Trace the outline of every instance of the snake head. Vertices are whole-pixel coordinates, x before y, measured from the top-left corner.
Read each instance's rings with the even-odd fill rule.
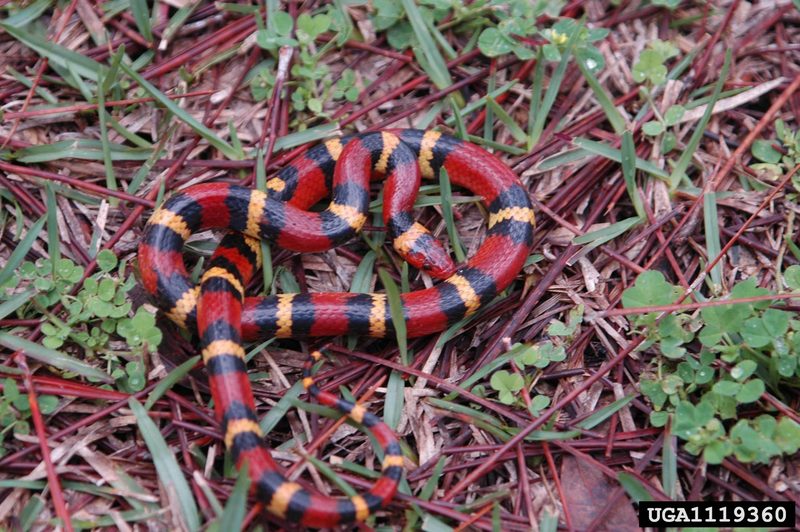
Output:
[[[430,239],[426,239],[425,245],[411,253],[406,258],[407,262],[437,279],[446,279],[453,275],[456,270],[456,266],[442,244],[431,236]]]
[[[410,228],[394,237],[394,248],[402,256],[406,262],[420,270],[424,271],[433,277],[439,279],[446,279],[455,273],[456,267],[442,243],[435,238],[425,227],[418,223],[414,223]]]

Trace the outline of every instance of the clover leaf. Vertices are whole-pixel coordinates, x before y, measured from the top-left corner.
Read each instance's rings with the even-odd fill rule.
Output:
[[[522,376],[516,373],[510,373],[505,370],[501,370],[494,373],[489,381],[492,388],[499,392],[499,400],[504,404],[510,405],[516,401],[515,394],[523,388],[524,382]]]

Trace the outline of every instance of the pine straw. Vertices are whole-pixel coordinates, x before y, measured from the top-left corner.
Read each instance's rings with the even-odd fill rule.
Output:
[[[647,358],[631,352],[643,338],[631,335],[626,317],[605,311],[618,308],[620,295],[643,269],[657,268],[681,286],[693,285],[707,263],[699,195],[670,195],[664,181],[639,177],[650,222],[583,254],[571,239],[634,215],[618,165],[598,156],[541,170],[543,160],[572,148],[572,139],[579,136],[620,146],[599,105],[575,66],[569,66],[540,141],[522,155],[498,154],[521,176],[539,207],[535,252],[544,257],[526,270],[511,293],[447,342],[438,344],[436,336],[410,341],[413,361],[405,374],[404,404],[397,429],[408,446],[410,495],[401,495],[378,519],[378,523],[404,523],[413,504],[428,516],[481,530],[492,529],[494,501],[499,503],[499,521],[505,530],[535,529],[545,513],[559,512],[562,524],[583,528],[636,526],[620,510],[624,495],[614,478],[623,470],[648,483],[651,494],[664,498],[659,467],[665,431],[648,427],[649,406],[636,389]],[[798,14],[789,4],[725,2],[715,8],[687,7],[671,16],[691,22],[672,30],[667,12],[650,6],[586,2],[587,19],[612,31],[598,46],[608,64],[600,79],[629,123],[643,105],[629,68],[652,38],[672,39],[684,55],[700,48],[690,71],[654,97],[662,112],[678,97],[717,79],[727,47],[733,50],[733,64],[724,88],[760,86],[763,92],[736,97],[715,111],[693,159],[692,179],[697,189],[710,182],[717,193],[722,245],[736,236],[735,249],[721,259],[723,287],[751,275],[767,286],[774,282],[776,260],[794,263],[782,239],[797,210],[784,189],[745,192],[737,176],[747,173],[754,128],[770,139],[774,117],[795,128],[798,114]],[[183,526],[174,490],[160,482],[125,395],[58,375],[30,360],[35,394],[61,394],[60,406],[31,435],[8,437],[0,464],[0,479],[61,479],[48,490],[0,489],[0,523],[13,528],[41,497],[37,521],[40,527],[66,506],[72,518],[92,520],[109,515],[119,529],[125,527],[123,512],[153,508],[149,521],[157,529]],[[254,161],[230,161],[134,88],[109,113],[132,132],[163,144],[165,152],[134,196],[120,192],[118,205],[109,205],[103,163],[69,158],[35,165],[0,160],[0,185],[19,202],[26,227],[45,213],[44,182],[55,181],[102,201],[92,203],[59,193],[57,217],[62,254],[85,266],[93,232],[122,260],[133,261],[141,230],[163,182],[167,192],[214,179],[253,182]],[[288,100],[255,102],[242,78],[262,57],[244,17],[226,15],[204,1],[179,35],[142,74],[228,143],[231,122],[245,148],[269,145],[290,134]],[[571,440],[533,443],[499,441],[467,415],[450,412],[437,402],[507,348],[506,340],[540,342],[551,319],[563,320],[579,304],[587,318],[568,347],[568,360],[548,367],[530,393],[549,396],[561,431],[600,408],[631,393],[637,398],[604,423]],[[324,109],[346,132],[388,127],[416,127],[445,92],[435,88],[412,57],[398,55],[379,37],[366,46],[351,43],[324,56],[335,80],[346,66],[356,71],[360,96],[356,102]],[[9,35],[0,35],[0,58],[75,108],[58,114],[33,112],[43,101],[6,73],[0,80],[1,142],[13,149],[77,139],[100,139],[97,112],[78,93],[55,82],[44,61]],[[215,516],[203,487],[224,503],[234,483],[221,477],[221,443],[212,416],[203,369],[197,368],[153,407],[151,414],[179,462],[205,519]],[[769,467],[748,467],[731,458],[720,466],[695,472],[699,459],[680,449],[678,459],[682,494],[714,498],[798,500],[797,459],[775,460]],[[325,461],[377,464],[369,440],[360,432],[312,414],[293,408],[267,437],[276,457],[288,468],[302,460],[295,447],[280,448],[289,438],[303,438]],[[325,371],[330,387],[345,386],[374,412],[382,412],[390,369],[399,368],[396,343],[360,339],[350,351],[346,339],[330,345],[339,365]],[[490,72],[498,88],[522,71],[527,75],[497,102],[527,131],[532,65],[507,56],[491,62],[477,53],[460,53],[467,42],[445,31],[459,57],[449,70],[455,83],[473,77],[457,90],[468,102],[486,94]],[[104,21],[93,4],[80,1],[61,32],[62,13],[45,15],[49,36],[65,47],[107,63],[110,48],[93,44],[89,33],[106,29],[113,43],[140,52],[136,23],[128,12]],[[299,256],[274,249],[274,264],[293,272],[304,291],[347,291],[367,246],[358,241],[325,253]],[[283,341],[261,351],[250,363],[260,414],[266,414],[298,379],[305,351],[321,344]],[[195,353],[195,347],[164,320],[165,342],[148,360],[148,386],[136,397],[141,401],[168,372]],[[502,423],[531,431],[549,418],[485,400],[479,408]],[[485,231],[483,212],[472,205],[456,207],[459,233],[468,252],[474,252]],[[604,496],[578,505],[569,493],[578,466]],[[650,113],[632,127],[639,156],[667,169],[664,156],[639,129]],[[4,200],[7,219],[2,235],[1,266],[16,246],[15,209]],[[38,321],[4,320],[0,325],[35,342],[41,337]],[[179,75],[228,50],[236,52],[186,84]],[[142,163],[115,161],[114,173],[123,191]],[[439,213],[428,207],[419,216],[439,235],[447,235]],[[298,150],[283,150],[267,159],[269,174],[282,166]],[[492,130],[495,142],[517,146],[508,128],[498,121]],[[303,465],[302,481],[329,493],[330,485]],[[686,145],[697,123],[693,120],[675,127],[679,145]],[[31,260],[47,256],[47,235],[44,231],[27,256]],[[120,488],[118,477],[124,470],[142,489],[136,496]],[[362,31],[371,34],[365,6],[349,8]],[[70,481],[118,488],[102,494],[73,489]],[[481,135],[485,114],[479,111],[466,119],[469,132]],[[43,430],[49,439],[50,477],[40,465]],[[5,350],[0,363],[22,369],[20,358]],[[261,513],[249,512],[246,523],[279,522]],[[427,501],[419,493],[433,475],[436,489]],[[411,289],[429,285],[430,279],[412,274]],[[582,1],[566,7],[563,14],[580,17]],[[219,235],[205,233],[192,240],[203,247]],[[362,476],[340,474],[358,488],[367,484]],[[447,400],[456,405],[476,406],[464,397]],[[384,265],[399,279],[399,261]],[[303,12],[317,6],[292,4],[292,11]],[[435,126],[452,115],[448,109],[436,117]],[[109,128],[111,142],[127,142]],[[137,306],[146,300],[140,291],[133,296]],[[12,374],[24,391],[27,380]],[[796,410],[797,396],[784,399]],[[751,214],[756,218],[737,233]]]

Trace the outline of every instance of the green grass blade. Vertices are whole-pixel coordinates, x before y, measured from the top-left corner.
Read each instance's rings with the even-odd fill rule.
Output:
[[[447,101],[450,105],[453,112],[453,117],[455,121],[456,130],[456,134],[459,139],[466,140],[468,137],[468,133],[461,114],[457,103],[455,99],[452,95],[448,95]]]
[[[0,303],[0,320],[1,320],[22,306],[31,299],[36,292],[30,289],[14,295],[7,300]]]
[[[595,247],[603,244],[619,236],[640,223],[643,220],[637,216],[619,221],[601,229],[578,236],[573,239],[573,243],[577,245],[588,245]]]
[[[488,98],[486,101],[488,114],[489,109],[496,117],[502,123],[506,126],[513,137],[518,143],[524,143],[528,137],[523,130],[505,110],[502,106],[500,106],[493,98]]]
[[[174,490],[180,504],[184,524],[191,531],[200,530],[200,522],[197,506],[190,488],[173,453],[169,448],[155,423],[150,419],[146,410],[136,399],[130,398],[128,403],[136,418],[141,433],[151,455],[161,482],[170,489]]]
[[[18,11],[4,20],[4,23],[15,28],[20,29],[37,20],[50,6],[53,0],[36,0],[24,8]]]
[[[292,133],[276,139],[273,153],[275,153],[298,146],[309,143],[315,143],[334,135],[338,134],[339,130],[339,126],[338,122],[332,122],[312,127],[305,130]]]
[[[379,276],[386,291],[387,298],[390,306],[391,319],[395,329],[395,333],[402,363],[407,366],[410,363],[407,349],[407,331],[399,289],[387,271],[383,269],[379,269]]]
[[[261,239],[260,246],[262,254],[262,270],[264,289],[267,292],[272,285],[274,272],[272,267],[271,250],[268,241]],[[258,149],[256,155],[256,163],[255,178],[256,188],[261,191],[266,193],[266,173],[264,151],[263,149]]]
[[[674,191],[682,180],[694,154],[699,144],[708,123],[712,115],[713,109],[720,96],[721,91],[728,74],[730,66],[732,52],[729,48],[726,53],[724,63],[717,82],[715,86],[713,95],[707,106],[704,114],[700,121],[697,125],[687,145],[683,151],[680,158],[673,169],[669,177],[670,190]]]
[[[633,394],[622,398],[602,408],[583,420],[576,424],[577,427],[582,428],[586,430],[590,430],[606,420],[621,409],[629,404],[635,397]]]
[[[88,57],[53,43],[31,32],[14,27],[5,22],[0,22],[0,26],[11,36],[47,59],[53,64],[65,69],[71,68],[82,77],[97,82],[105,75],[106,68],[99,63]]]
[[[55,193],[51,182],[47,181],[45,184],[47,226],[48,242],[48,253],[50,257],[53,275],[55,278],[57,274],[58,263],[61,257],[60,244],[60,236],[57,221],[57,206]]]
[[[39,518],[44,508],[44,501],[42,497],[38,496],[33,496],[25,505],[19,517],[20,529],[24,532],[28,532]]]
[[[459,110],[459,114],[463,120],[464,119],[474,112],[482,108],[486,105],[487,98],[496,98],[511,89],[519,81],[513,80],[498,88],[490,91],[485,95],[469,103]],[[451,116],[445,119],[445,125],[454,126],[456,118],[455,116]],[[487,122],[490,116],[487,113]]]
[[[544,511],[541,516],[539,527],[539,532],[557,532],[558,526],[558,518],[557,514],[550,513],[549,511]]]
[[[376,251],[370,250],[363,257],[357,268],[352,280],[349,292],[354,293],[368,293],[371,287],[373,274],[373,270],[377,257]],[[358,339],[357,335],[348,335],[348,349],[354,349]]]
[[[171,99],[146,80],[137,72],[124,63],[120,64],[121,69],[137,83],[146,92],[169,111],[178,119],[186,124],[198,134],[216,148],[223,154],[230,159],[235,159],[238,155],[235,149],[229,144],[218,137],[216,133],[201,123],[183,109],[178,106],[176,102]]]
[[[220,520],[220,530],[223,532],[231,532],[243,529],[243,523],[246,513],[246,507],[248,491],[251,483],[248,471],[248,463],[245,463],[240,470],[235,484],[224,510]]]
[[[540,106],[537,106],[534,120],[529,131],[528,142],[529,149],[536,145],[539,141],[544,128],[545,121],[560,90],[575,40],[582,30],[583,24],[572,33],[566,44],[565,48],[562,53],[560,61],[549,82]]]
[[[33,83],[31,79],[13,68],[13,67],[6,65],[6,73],[10,74],[17,81],[29,89],[33,87]],[[37,85],[34,90],[37,95],[50,104],[58,104],[58,99],[53,94],[53,93],[46,89]],[[32,108],[38,108],[38,106],[33,106]]]
[[[709,262],[715,259],[721,252],[721,247],[718,212],[717,208],[716,195],[714,192],[708,192],[703,197],[703,207],[704,229],[706,240],[705,244],[707,256]],[[710,270],[710,276],[713,284],[717,287],[722,287],[722,261],[718,261],[716,265]]]
[[[9,349],[16,351],[23,351],[29,357],[42,363],[56,367],[64,371],[76,373],[88,378],[97,380],[106,383],[113,383],[114,379],[104,372],[79,360],[58,351],[53,350],[19,337],[4,332],[0,332],[0,344]]]
[[[157,401],[189,372],[199,361],[201,357],[198,355],[189,359],[174,369],[163,379],[159,383],[148,396],[144,406],[145,410],[150,410]]]
[[[386,393],[384,405],[384,413],[383,418],[385,423],[393,429],[397,428],[401,417],[404,405],[404,395],[405,381],[402,376],[398,371],[392,371],[389,376],[389,380],[386,386]]]
[[[35,241],[40,235],[40,233],[47,219],[47,215],[45,215],[31,225],[25,236],[14,249],[9,257],[3,270],[0,270],[0,286],[6,283],[16,272],[17,267],[21,264],[28,252],[32,247]]]
[[[577,66],[590,87],[613,129],[619,135],[625,131],[626,124],[622,115],[614,104],[610,96],[591,70],[585,65],[583,60],[576,58]]]
[[[646,219],[646,214],[636,183],[636,153],[632,135],[630,131],[625,131],[622,136],[621,162],[623,177],[625,181],[627,191],[636,212],[641,219]]]
[[[304,391],[302,381],[297,381],[290,389],[286,391],[276,405],[271,408],[268,412],[261,420],[259,424],[263,434],[267,435],[280,421],[285,416],[288,409],[292,407],[293,403]]]
[[[433,495],[440,480],[443,469],[446,463],[446,457],[440,457],[432,472],[432,475],[423,487],[419,494],[419,498],[425,501],[429,501]]]
[[[633,502],[638,503],[642,501],[652,501],[653,499],[649,492],[636,477],[628,473],[621,472],[617,474],[617,478],[620,484],[625,490]]]
[[[308,455],[306,457],[310,463],[312,463],[317,470],[330,481],[337,485],[339,488],[346,496],[351,497],[357,495],[357,492],[346,482],[338,475],[335,472],[329,465],[313,456]]]
[[[594,141],[580,137],[575,137],[572,142],[577,146],[597,155],[599,155],[616,162],[621,163],[622,158],[621,151],[600,142]],[[669,176],[666,172],[659,168],[651,162],[636,158],[635,163],[636,168],[646,172],[658,178],[668,180]]]
[[[113,165],[110,143],[108,139],[108,127],[107,123],[108,113],[105,108],[105,96],[102,89],[97,91],[98,113],[98,118],[100,129],[100,137],[103,161],[106,180],[106,187],[110,190],[118,190],[118,187]],[[112,197],[108,199],[111,207],[116,207],[120,203],[117,198]],[[105,84],[108,79],[104,79]]]
[[[427,64],[426,71],[437,88],[444,89],[452,84],[452,80],[443,57],[436,45],[422,14],[413,0],[401,0],[407,17],[417,39],[420,44],[420,48]]]
[[[140,136],[134,133],[124,126],[108,113],[106,113],[106,117],[108,125],[130,142],[140,148],[152,150],[153,144]],[[166,139],[161,138],[160,144],[166,143]],[[170,134],[166,134],[165,137],[172,138]]]
[[[452,207],[453,205],[451,187],[449,177],[443,165],[440,170],[439,180],[441,195],[441,207],[447,230],[457,262],[461,263],[466,260],[466,255],[457,233]]]
[[[177,10],[170,20],[167,26],[162,33],[159,48],[160,50],[166,43],[170,42],[180,29],[185,23],[201,2],[199,0],[183,6]]]
[[[358,266],[353,278],[350,289],[350,293],[365,293],[369,292],[372,278],[373,270],[377,256],[375,252],[370,249],[364,256]]]
[[[528,142],[527,149],[532,151],[534,136],[534,125],[538,117],[541,113],[542,103],[542,94],[543,86],[545,61],[541,47],[537,51],[536,63],[534,71],[529,107],[528,125],[529,129],[528,134]]]
[[[678,482],[677,469],[677,460],[674,436],[666,434],[662,450],[662,483],[665,493],[673,501],[676,495],[675,490]]]
[[[135,21],[140,33],[149,44],[153,41],[153,36],[151,22],[151,15],[146,0],[130,0],[130,7]]]
[[[63,159],[78,159],[98,161],[104,161],[103,142],[91,139],[72,139],[60,141],[50,144],[44,144],[24,148],[17,151],[16,160],[25,163],[35,163],[48,162]],[[135,148],[115,143],[107,143],[111,161],[139,161],[146,160],[152,156],[152,149]]]
[[[515,156],[527,154],[527,151],[523,148],[504,144],[494,141],[490,141],[481,136],[473,135],[469,135],[468,140],[476,144],[488,147],[492,149],[505,152]]]
[[[107,74],[105,75],[100,88],[98,92],[102,92],[103,95],[107,94],[118,81],[120,65],[125,55],[125,48],[124,44],[121,44],[114,53],[111,58],[109,68]]]

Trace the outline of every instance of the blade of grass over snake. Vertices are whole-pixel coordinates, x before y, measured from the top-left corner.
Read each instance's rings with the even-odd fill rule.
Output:
[[[732,54],[732,52],[729,48],[726,53],[723,65],[711,99],[707,105],[705,113],[697,125],[688,143],[671,173],[669,177],[670,190],[674,191],[683,179],[693,156],[698,147],[713,112],[713,109],[720,96],[721,91],[729,72]]]
[[[16,273],[16,268],[20,265],[38,237],[47,220],[47,215],[44,215],[30,226],[25,236],[14,249],[8,259],[4,268],[0,272],[0,287]]]
[[[632,135],[630,131],[625,131],[622,136],[621,162],[623,177],[625,181],[627,191],[637,214],[641,219],[646,219],[646,215],[638,189],[636,185],[636,153]]]
[[[370,292],[373,278],[373,270],[377,257],[375,250],[370,250],[364,256],[358,266],[352,280],[349,292],[354,293],[366,293]],[[348,347],[350,350],[354,349],[357,343],[358,337],[354,335],[348,335]]]
[[[460,242],[454,220],[451,186],[448,174],[443,166],[439,173],[439,180],[442,204],[441,203],[442,214],[446,225],[447,231],[455,257],[458,263],[464,262],[466,258],[465,252]]]
[[[406,326],[399,289],[392,278],[387,271],[381,268],[378,273],[386,292],[387,299],[389,303],[391,317],[394,328],[401,360],[404,365],[409,365],[409,360],[407,348],[407,331]]]
[[[264,290],[267,292],[272,285],[274,276],[271,254],[271,249],[268,241],[260,238],[259,243],[262,254],[262,271],[264,286]],[[266,173],[264,151],[263,149],[258,149],[256,155],[255,185],[257,189],[263,192],[267,192],[266,185]]]
[[[157,401],[178,382],[191,371],[192,368],[199,362],[201,357],[197,355],[185,361],[170,372],[167,376],[162,379],[149,395],[144,405],[145,410],[150,410]]]
[[[0,344],[9,349],[16,351],[23,351],[28,357],[45,364],[53,366],[62,370],[79,374],[90,379],[94,379],[106,383],[112,383],[115,381],[108,374],[96,368],[70,356],[30,341],[10,334],[5,332],[0,332]]]
[[[235,149],[229,144],[218,137],[216,133],[201,123],[186,111],[180,107],[171,99],[146,80],[137,72],[124,63],[120,64],[121,69],[137,83],[140,87],[174,115],[179,120],[183,122],[223,154],[230,159],[235,159],[238,155]]]
[[[182,522],[191,531],[200,530],[200,522],[197,506],[190,488],[173,453],[169,448],[155,423],[151,420],[143,406],[136,399],[130,398],[128,403],[137,421],[140,432],[151,455],[159,477],[163,485],[174,491],[181,509]]]

